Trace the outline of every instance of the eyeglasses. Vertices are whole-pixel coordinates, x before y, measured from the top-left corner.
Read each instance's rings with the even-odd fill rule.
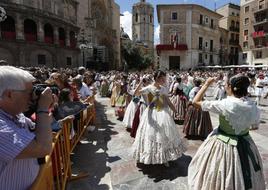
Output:
[[[28,94],[32,94],[32,90],[27,89],[21,90],[11,89],[11,91],[19,92]]]

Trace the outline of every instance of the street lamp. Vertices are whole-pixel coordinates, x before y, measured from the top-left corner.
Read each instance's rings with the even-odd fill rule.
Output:
[[[85,44],[80,44],[79,48],[82,52],[83,60],[83,65],[85,68],[85,50],[87,49],[87,45]]]
[[[4,21],[6,18],[7,18],[5,9],[2,7],[0,7],[0,22]]]

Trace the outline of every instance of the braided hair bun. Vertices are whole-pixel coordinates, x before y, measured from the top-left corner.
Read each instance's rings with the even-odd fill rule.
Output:
[[[241,98],[239,97],[247,96],[248,92],[248,88],[250,84],[250,81],[248,77],[241,74],[239,74],[234,76],[230,78],[231,89],[232,91],[235,96]]]

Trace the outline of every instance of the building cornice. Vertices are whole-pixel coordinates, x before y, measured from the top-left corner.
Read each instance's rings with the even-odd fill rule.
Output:
[[[172,8],[176,7],[184,9],[189,9],[198,8],[205,11],[209,12],[213,14],[217,17],[219,18],[224,17],[220,14],[216,13],[216,12],[209,9],[200,5],[196,4],[160,4],[155,7],[157,7],[157,11],[158,23],[160,23],[160,9],[165,8]]]

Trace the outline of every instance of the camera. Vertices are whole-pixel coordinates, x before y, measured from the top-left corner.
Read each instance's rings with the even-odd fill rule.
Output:
[[[31,117],[32,114],[36,112],[38,105],[38,103],[40,96],[44,90],[48,87],[52,90],[52,94],[54,94],[58,96],[59,95],[59,91],[60,91],[58,87],[56,86],[50,86],[46,84],[37,84],[33,86],[32,95],[31,106],[30,104],[29,110],[24,113],[25,116],[27,117]]]
[[[56,86],[49,86],[46,84],[36,84],[38,85],[34,85],[33,88],[33,95],[37,96],[39,99],[39,97],[46,88],[48,87],[52,90],[52,94],[58,95],[59,93],[59,88]]]

